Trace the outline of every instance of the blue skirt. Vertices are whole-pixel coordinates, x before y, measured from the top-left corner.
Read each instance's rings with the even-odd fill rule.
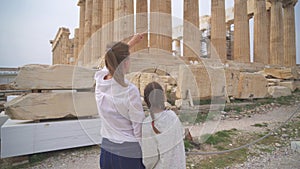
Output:
[[[142,162],[142,152],[140,146],[138,142],[125,142],[120,144],[112,142],[105,138],[103,138],[101,146],[100,163],[100,168],[103,169],[145,169],[145,168]]]

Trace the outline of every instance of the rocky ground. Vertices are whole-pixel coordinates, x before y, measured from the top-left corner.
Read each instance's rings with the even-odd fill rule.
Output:
[[[271,153],[262,153],[258,156],[255,156],[248,158],[246,162],[242,164],[238,164],[232,167],[228,167],[228,168],[233,169],[296,169],[300,168],[300,153],[294,151],[289,147],[284,147],[278,149]]]
[[[271,140],[270,145],[259,145],[255,144],[247,148],[247,155],[245,159],[235,164],[228,164],[221,168],[236,169],[272,169],[276,168],[281,169],[293,169],[300,168],[300,153],[292,150],[290,145],[292,141],[299,139],[300,126],[294,127],[294,124],[300,124],[299,98],[297,97],[289,100],[289,104],[274,102],[266,104],[253,106],[247,109],[242,110],[236,109],[225,110],[222,114],[222,119],[218,124],[215,131],[229,130],[234,128],[241,134],[236,137],[244,137],[248,139],[245,133],[263,133],[262,137],[267,134],[270,133],[269,139],[274,139],[276,140]],[[95,169],[99,168],[99,158],[100,146],[91,146],[82,148],[45,153],[33,155],[28,158],[27,164],[23,165],[12,166],[12,164],[3,160],[1,162],[0,168],[50,169],[80,169],[84,168],[91,169]],[[187,155],[187,168],[193,169],[204,168],[204,160],[212,162],[216,156],[196,155]],[[190,151],[198,151],[200,152],[213,150],[209,148],[193,149]],[[243,144],[250,144],[255,141],[251,134],[251,138]],[[215,167],[205,167],[208,168],[217,168]],[[269,151],[261,151],[266,149]]]

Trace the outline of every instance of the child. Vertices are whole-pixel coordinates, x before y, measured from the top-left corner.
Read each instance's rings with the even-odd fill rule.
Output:
[[[165,99],[164,92],[162,88],[159,83],[155,82],[151,82],[145,87],[144,92],[144,99],[150,111],[150,116],[145,119],[142,128],[142,142],[143,162],[146,168],[147,169],[185,169],[186,167],[185,153],[183,139],[184,138],[183,129],[180,121],[176,114],[171,110],[166,110],[164,104]]]
[[[105,62],[106,68],[96,72],[95,77],[96,82],[95,95],[99,114],[101,118],[101,133],[102,139],[100,159],[100,169],[119,169],[123,168],[138,169],[144,169],[140,144],[142,122],[145,116],[143,110],[139,92],[136,86],[135,86],[124,78],[124,74],[129,70],[129,56],[130,54],[129,49],[143,38],[143,34],[136,34],[128,43],[128,44],[121,42],[114,43],[108,47],[107,53],[105,55]]]

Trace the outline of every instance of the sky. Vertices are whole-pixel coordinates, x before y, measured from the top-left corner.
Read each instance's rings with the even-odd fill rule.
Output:
[[[71,33],[70,38],[74,37],[74,29],[79,27],[79,8],[77,5],[78,0],[1,0],[0,13],[0,20],[1,24],[0,29],[0,67],[20,67],[27,64],[52,64],[52,49],[50,41],[54,39],[59,27],[64,27],[69,28]],[[296,21],[297,59],[298,65],[300,62],[300,26],[298,22],[300,19],[300,5],[298,2],[295,8]],[[176,17],[182,18],[183,14],[183,0],[172,0],[172,15]],[[199,0],[200,4],[200,15],[210,15],[210,0]],[[233,6],[234,0],[226,0],[226,8]]]

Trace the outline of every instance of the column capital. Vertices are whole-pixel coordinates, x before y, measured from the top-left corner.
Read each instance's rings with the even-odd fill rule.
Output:
[[[85,4],[85,0],[79,0],[77,4],[77,6],[81,6]]]
[[[293,7],[297,4],[298,0],[284,0],[283,3],[283,8],[284,8],[288,7],[293,6]]]

